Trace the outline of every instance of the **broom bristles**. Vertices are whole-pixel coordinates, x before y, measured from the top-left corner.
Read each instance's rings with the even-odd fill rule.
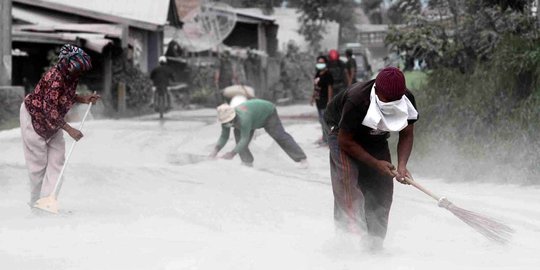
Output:
[[[514,230],[510,227],[504,224],[486,216],[461,208],[455,205],[443,197],[439,201],[439,206],[445,208],[457,217],[474,229],[489,239],[501,243],[507,243],[510,239]]]

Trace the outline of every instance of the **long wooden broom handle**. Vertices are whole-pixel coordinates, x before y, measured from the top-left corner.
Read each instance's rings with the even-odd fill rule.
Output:
[[[57,181],[54,189],[52,195],[56,198],[60,187],[63,181],[62,182],[62,177],[64,173],[65,169],[77,142],[78,141],[74,141],[71,146],[65,159],[64,164],[57,179]],[[79,127],[79,130],[82,131],[83,126],[93,104],[91,103],[90,103],[84,115]],[[96,91],[94,91],[93,94],[96,94]]]
[[[412,179],[408,177],[405,177],[405,181],[426,194],[431,197],[438,202],[443,198],[436,195]]]

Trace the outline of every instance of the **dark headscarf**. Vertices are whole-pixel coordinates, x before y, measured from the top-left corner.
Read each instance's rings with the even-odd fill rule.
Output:
[[[60,50],[59,57],[59,61],[58,65],[60,66],[61,70],[67,71],[72,74],[79,74],[83,72],[89,71],[92,67],[91,60],[90,56],[80,48],[76,46],[69,44],[64,44]]]

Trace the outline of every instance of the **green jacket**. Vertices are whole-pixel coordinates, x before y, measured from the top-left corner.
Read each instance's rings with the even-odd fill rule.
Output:
[[[246,101],[235,108],[236,116],[233,122],[235,128],[240,130],[240,139],[232,152],[238,153],[244,150],[248,146],[252,130],[264,127],[267,119],[275,110],[275,106],[273,103],[259,99],[253,99]],[[221,135],[217,143],[217,149],[223,148],[229,139],[230,131],[230,127],[223,125]]]

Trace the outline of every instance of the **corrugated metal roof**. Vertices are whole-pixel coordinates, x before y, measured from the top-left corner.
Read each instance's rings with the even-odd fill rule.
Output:
[[[57,3],[78,8],[104,13],[126,18],[161,25],[166,25],[170,0],[44,0],[42,1]]]
[[[84,47],[102,54],[104,48],[108,45],[112,43],[112,40],[105,38],[105,36],[100,34],[78,33],[46,32],[48,33],[35,32],[21,31],[16,29],[12,29],[12,37],[14,41],[40,43],[59,44],[63,44],[67,42],[72,43],[78,44],[78,40],[84,40]]]
[[[44,11],[33,10],[29,10],[16,6],[12,6],[12,15],[14,19],[20,20],[31,24],[44,25],[52,25],[68,23],[73,23],[74,21],[64,18],[57,16],[51,16],[48,12]]]
[[[262,21],[273,22],[276,20],[275,17],[271,16],[264,15],[260,9],[256,8],[235,8],[234,10],[237,15],[238,18],[239,16],[239,20],[246,19],[253,19],[257,21]]]
[[[17,0],[13,2],[37,5],[49,4],[53,5],[55,4],[96,13],[105,14],[140,22],[157,25],[165,25],[167,21],[170,0],[30,0]]]

